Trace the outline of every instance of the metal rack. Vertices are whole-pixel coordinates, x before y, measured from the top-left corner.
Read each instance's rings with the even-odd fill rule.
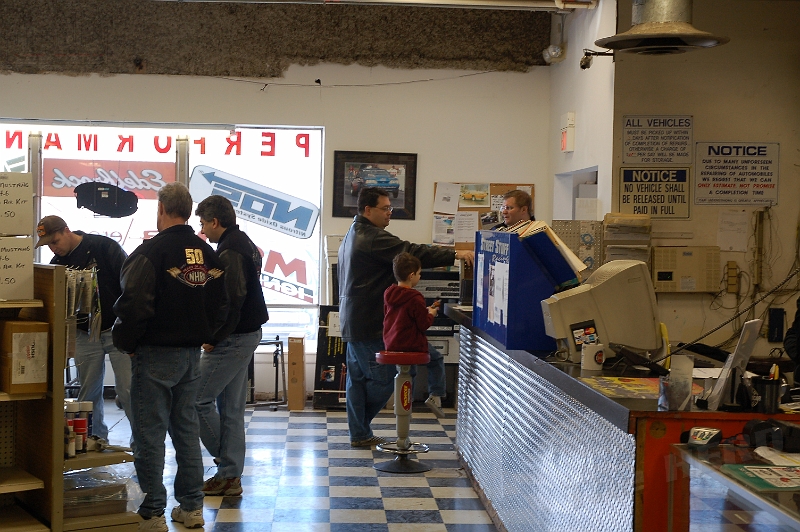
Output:
[[[262,340],[258,345],[274,345],[275,349],[273,353],[273,366],[275,369],[275,393],[273,401],[255,401],[254,366],[254,356],[251,360],[248,370],[248,378],[249,386],[247,403],[256,407],[269,407],[272,411],[277,411],[278,407],[288,403],[286,374],[284,356],[283,343],[277,335],[274,340],[268,341]],[[279,368],[282,376],[283,392],[283,398],[279,401]]]

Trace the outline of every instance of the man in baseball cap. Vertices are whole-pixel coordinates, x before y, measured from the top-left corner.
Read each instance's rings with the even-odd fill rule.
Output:
[[[89,234],[78,230],[72,232],[60,216],[51,215],[43,218],[37,225],[38,240],[35,247],[47,245],[54,254],[51,263],[79,270],[97,270],[98,295],[93,301],[91,313],[84,309],[78,314],[75,359],[80,385],[78,401],[91,401],[93,405],[93,434],[109,441],[109,429],[104,420],[104,400],[103,395],[105,371],[105,355],[109,355],[115,377],[115,389],[123,409],[130,420],[131,359],[114,347],[111,329],[116,317],[112,307],[121,293],[120,272],[127,255],[118,242],[105,236]]]
[[[37,227],[37,234],[39,238],[35,246],[37,248],[43,245],[49,245],[53,240],[56,234],[64,230],[67,226],[66,222],[61,218],[54,215],[43,217]]]

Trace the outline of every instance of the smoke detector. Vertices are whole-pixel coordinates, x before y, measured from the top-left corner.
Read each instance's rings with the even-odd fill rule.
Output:
[[[597,46],[619,51],[650,55],[676,54],[703,48],[709,48],[729,42],[727,37],[716,36],[693,27],[691,23],[692,13],[692,0],[633,0],[632,13],[632,27],[628,31],[594,41]]]

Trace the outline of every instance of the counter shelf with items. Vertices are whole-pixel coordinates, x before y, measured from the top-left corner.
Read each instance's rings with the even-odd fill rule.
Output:
[[[17,495],[24,492],[44,489],[44,481],[34,474],[17,459],[16,448],[18,444],[16,434],[17,426],[24,423],[19,419],[24,412],[23,402],[33,401],[42,402],[47,393],[33,393],[11,394],[0,390],[0,530],[7,531],[22,530],[34,532],[50,530],[17,504]],[[43,308],[43,302],[39,300],[2,300],[0,304],[0,320],[16,320],[22,308]]]
[[[137,531],[140,519],[137,514],[129,512],[100,516],[64,518],[64,472],[74,470],[132,461],[131,453],[112,451],[86,453],[75,459],[64,459],[64,378],[67,339],[66,328],[66,268],[62,266],[34,264],[34,297],[39,300],[38,306],[25,306],[19,312],[19,318],[49,323],[47,392],[23,400],[15,396],[0,398],[0,413],[6,404],[15,404],[12,419],[2,418],[0,425],[11,428],[13,435],[10,445],[0,433],[0,450],[5,444],[10,446],[15,466],[26,475],[20,476],[3,471],[0,475],[0,529],[4,532],[60,532],[74,530],[90,531],[112,530],[116,532]],[[0,309],[8,303],[4,301]],[[5,458],[0,452],[0,460]]]

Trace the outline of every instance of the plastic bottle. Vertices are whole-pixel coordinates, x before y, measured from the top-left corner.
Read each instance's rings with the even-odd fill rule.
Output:
[[[90,401],[80,401],[79,404],[79,417],[87,419],[87,437],[93,435],[93,403]]]

